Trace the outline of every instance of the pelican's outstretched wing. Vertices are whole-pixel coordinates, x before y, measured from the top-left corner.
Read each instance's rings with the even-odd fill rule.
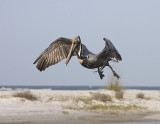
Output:
[[[109,59],[114,58],[118,61],[121,61],[122,59],[122,58],[118,51],[115,47],[111,41],[106,38],[103,38],[103,40],[104,40],[106,44],[104,50],[103,48],[102,52],[99,53],[99,57],[103,57],[101,56],[106,57]]]
[[[80,44],[82,45],[81,54],[84,58],[85,57],[90,54],[94,54],[91,52],[90,52],[84,44]]]
[[[57,39],[49,45],[49,47],[41,53],[41,55],[37,58],[33,64],[36,64],[37,62],[37,66],[36,66],[38,70],[43,71],[48,67],[57,63],[61,61],[62,59],[67,58],[68,54],[72,44],[72,40],[67,38],[63,38],[61,37]]]

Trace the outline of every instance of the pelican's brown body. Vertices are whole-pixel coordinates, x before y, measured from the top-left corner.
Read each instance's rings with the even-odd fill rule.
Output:
[[[101,79],[104,77],[103,72],[104,71],[102,71],[105,66],[107,66],[112,70],[114,77],[115,75],[118,79],[120,78],[119,76],[112,68],[109,64],[109,61],[113,61],[117,62],[122,60],[121,56],[114,46],[111,41],[105,38],[102,39],[106,42],[105,48],[100,52],[101,53],[95,54],[89,51],[85,45],[81,43],[81,40],[79,36],[72,39],[73,40],[66,38],[60,38],[56,40],[52,43],[50,45],[46,50],[42,52],[42,54],[38,57],[34,63],[34,64],[38,62],[37,66],[38,70],[43,71],[48,67],[57,63],[63,59],[66,58],[66,65],[68,64],[72,56],[77,56],[80,63],[80,64],[86,68],[91,69],[97,68]]]

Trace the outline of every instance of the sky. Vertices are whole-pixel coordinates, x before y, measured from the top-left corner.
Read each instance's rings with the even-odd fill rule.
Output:
[[[48,68],[43,72],[38,71],[33,63],[36,58],[48,47],[50,43],[60,37],[72,38],[80,35],[82,43],[86,45],[88,49],[94,53],[99,53],[105,46],[103,39],[105,37],[111,40],[121,55],[123,60],[118,63],[110,63],[116,72],[121,76],[120,83],[126,86],[160,86],[160,29],[160,0],[0,0],[0,85],[67,85],[65,86],[74,85],[102,85],[102,86],[107,84],[112,75],[111,71],[107,66],[104,70],[105,76],[103,80],[100,80],[99,75],[92,70],[82,67],[79,63],[76,57],[72,58],[69,64],[65,67],[65,59],[59,63]]]

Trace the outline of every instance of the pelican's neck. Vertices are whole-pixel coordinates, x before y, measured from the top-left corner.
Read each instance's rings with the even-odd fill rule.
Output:
[[[81,56],[81,52],[82,48],[80,47],[82,47],[81,43],[78,51],[78,55]]]

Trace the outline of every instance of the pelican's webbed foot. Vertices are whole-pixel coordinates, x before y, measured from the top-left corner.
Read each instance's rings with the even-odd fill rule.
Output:
[[[113,74],[116,78],[117,76],[118,81],[120,78],[120,77],[114,70]]]
[[[103,78],[105,75],[104,76],[103,71],[98,68],[98,73],[100,77],[100,79],[104,79]]]
[[[109,67],[112,71],[114,76],[117,77],[118,81],[120,78],[120,77],[113,69],[109,64]]]

